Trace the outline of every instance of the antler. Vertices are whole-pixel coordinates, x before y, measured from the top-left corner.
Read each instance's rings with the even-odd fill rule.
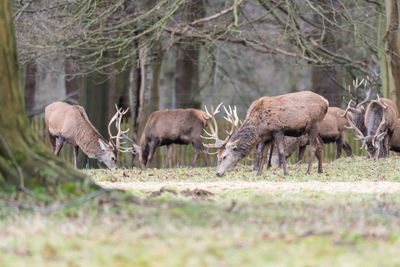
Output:
[[[355,94],[354,98],[351,92],[350,85],[348,87],[348,91],[350,96],[350,100],[344,113],[344,114],[338,116],[345,117],[349,110],[350,111],[354,112],[354,109],[360,107],[366,103],[369,99],[371,95],[372,89],[372,79],[368,76],[367,75],[367,80],[363,79],[359,82],[357,77],[354,81],[353,79],[353,85]],[[365,92],[366,95],[364,99],[359,103],[358,102],[358,88],[363,84],[364,84]],[[370,85],[367,90],[367,88],[368,83]]]
[[[121,141],[125,136],[126,138],[126,134],[129,130],[129,127],[126,131],[121,129],[121,125],[122,117],[128,112],[129,108],[125,109],[127,110],[122,110],[122,108],[118,108],[116,104],[115,103],[115,107],[117,111],[115,115],[113,116],[108,125],[108,131],[110,138],[110,142],[112,142],[112,139],[115,139],[115,143],[113,143],[113,144],[117,150],[124,153],[129,152],[133,152],[137,150],[138,149],[134,146],[130,147],[122,147],[122,145],[126,143]],[[111,125],[115,120],[115,126],[117,129],[117,133],[114,137],[111,132]]]
[[[380,123],[380,124],[377,129],[373,139],[373,145],[375,145],[375,141],[381,139],[387,132],[384,128],[387,126],[386,121],[384,111],[382,115],[382,119]]]
[[[229,106],[229,113],[225,106],[223,106],[223,107],[225,111],[226,115],[224,118],[226,120],[231,123],[232,127],[230,131],[231,132],[226,131],[229,137],[238,129],[239,125],[239,119],[237,115],[237,110],[235,105],[232,111],[232,109],[230,105]]]
[[[362,141],[362,144],[361,149],[366,145],[365,138],[365,137],[361,131],[361,130],[358,129],[354,124],[351,118],[347,118],[348,121],[350,125],[350,127],[344,126],[349,129],[354,129],[356,132],[356,136],[358,140]]]
[[[363,101],[356,105],[356,107],[359,107],[366,103],[369,99],[371,95],[372,89],[372,84],[373,80],[368,76],[367,75],[367,80],[364,81],[364,88],[366,89],[366,93],[365,93],[366,95]],[[369,85],[368,90],[367,87],[368,83]]]
[[[230,138],[238,128],[239,126],[239,121],[240,121],[237,115],[237,110],[235,105],[233,109],[231,108],[233,107],[229,106],[229,111],[224,105],[223,107],[225,111],[226,115],[224,119],[231,123],[231,127],[230,131],[226,131],[227,135],[225,139],[221,140],[218,136],[218,126],[215,117],[216,114],[219,113],[219,109],[222,104],[223,103],[220,103],[215,111],[214,111],[212,106],[212,114],[208,113],[207,107],[205,107],[207,115],[212,119],[213,125],[209,124],[210,132],[204,129],[204,133],[205,132],[207,136],[201,136],[202,138],[210,140],[215,140],[214,144],[203,144],[205,147],[210,148],[220,149],[221,148],[228,142]]]
[[[379,95],[377,95],[377,100],[372,100],[372,102],[376,103],[382,107],[383,109],[387,109],[388,107],[384,102],[383,104],[381,97],[380,99]]]
[[[218,136],[218,125],[214,115],[218,114],[220,111],[220,107],[223,103],[221,102],[217,107],[214,111],[214,109],[212,105],[211,108],[211,114],[208,110],[206,106],[205,105],[205,110],[210,119],[212,120],[213,124],[209,124],[210,132],[208,132],[205,128],[204,131],[207,136],[200,136],[204,139],[211,140],[215,140],[215,144],[207,144],[203,143],[204,146],[208,148],[221,148],[225,145],[225,141],[221,140]]]

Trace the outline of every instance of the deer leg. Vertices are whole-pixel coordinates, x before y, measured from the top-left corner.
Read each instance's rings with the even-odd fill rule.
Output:
[[[278,132],[274,134],[274,139],[276,140],[278,147],[280,161],[282,161],[284,175],[288,175],[289,174],[287,170],[286,160],[285,147],[284,136],[283,132]]]
[[[340,137],[336,142],[337,149],[336,158],[337,159],[339,159],[340,158],[343,146],[343,139]]]
[[[153,157],[156,149],[156,145],[154,143],[150,143],[149,145],[150,149],[149,147],[149,153],[147,158],[146,167],[147,168],[149,168]]]
[[[205,164],[207,168],[210,164],[210,161],[208,151],[210,149],[203,147],[202,152],[203,150],[205,160]]]
[[[56,139],[56,146],[54,151],[54,155],[58,156],[60,151],[62,148],[65,141],[65,138],[61,136],[57,136]]]
[[[300,146],[298,152],[298,159],[297,164],[301,164],[303,160],[306,148],[306,146]]]
[[[261,142],[257,144],[256,149],[256,157],[253,169],[253,171],[259,170],[260,162],[260,160],[261,154],[264,148],[263,149],[263,145]]]
[[[193,146],[194,150],[194,158],[192,164],[192,168],[196,166],[195,165],[198,159],[200,152],[199,148],[197,146]]]
[[[350,146],[347,142],[344,142],[343,144],[343,148],[345,151],[348,157],[349,155],[349,158],[352,154],[352,150]]]
[[[265,148],[268,147],[268,144],[263,143],[259,143],[259,147],[257,147],[257,153],[259,158],[258,167],[257,176],[260,176],[262,174],[262,170],[264,165],[265,157]]]
[[[173,157],[172,152],[173,154],[172,144],[168,145],[167,146],[167,152],[168,164],[168,168],[172,168],[172,155]]]
[[[318,173],[322,173],[323,172],[322,167],[323,152],[324,144],[321,138],[318,135],[317,140],[317,145],[316,154],[318,161]]]
[[[272,158],[274,146],[274,142],[273,140],[270,144],[269,157],[267,165],[267,169],[271,168],[272,166]]]
[[[77,170],[78,166],[78,152],[79,148],[78,146],[74,146],[73,148],[74,162],[74,166]]]
[[[310,144],[310,161],[307,170],[306,174],[310,174],[311,169],[315,154],[319,145],[318,143],[318,129],[317,125],[313,125],[310,130],[309,132]],[[322,166],[321,168],[321,173],[322,171]],[[321,143],[320,145],[322,145],[322,141]]]

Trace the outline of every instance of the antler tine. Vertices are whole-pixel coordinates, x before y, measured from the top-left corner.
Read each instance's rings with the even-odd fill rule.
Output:
[[[349,129],[354,129],[356,132],[356,136],[358,140],[362,141],[362,144],[361,149],[365,146],[366,142],[365,141],[365,137],[363,133],[356,127],[352,121],[352,119],[351,118],[347,118],[348,123],[349,121],[350,127],[344,126]]]
[[[370,79],[367,75],[367,79],[364,82],[364,88],[366,89],[365,93],[366,95],[364,99],[364,100],[357,104],[356,107],[360,107],[361,106],[367,102],[368,102],[372,92],[372,79]],[[369,83],[370,85],[367,90],[367,86]]]
[[[114,114],[115,120],[115,126],[117,129],[117,134],[114,138],[116,139],[115,144],[116,149],[121,152],[125,153],[128,152],[132,152],[137,149],[134,146],[130,147],[123,147],[121,146],[127,142],[125,142],[121,141],[121,140],[129,130],[129,128],[125,130],[121,130],[121,124],[123,116],[128,112],[129,108],[128,108],[124,110],[122,108],[118,108],[116,104],[115,103],[115,107],[117,111],[115,115]]]
[[[113,136],[111,130],[111,126],[114,121],[116,121],[119,115],[117,112],[110,120],[108,126],[108,132],[110,140],[110,142],[115,146],[116,144],[111,140],[114,139],[118,136]]]
[[[226,120],[231,123],[231,129],[229,132],[227,131],[226,130],[227,136],[225,140],[227,142],[234,132],[237,130],[239,122],[239,119],[237,115],[237,110],[235,105],[232,111],[232,109],[230,105],[229,106],[229,113],[225,106],[224,107],[224,108],[226,115],[224,118]]]
[[[207,144],[203,143],[204,146],[208,148],[214,148],[218,149],[223,147],[225,145],[225,141],[222,141],[218,136],[218,125],[215,116],[217,114],[220,112],[220,108],[223,103],[221,102],[217,107],[214,111],[214,109],[212,105],[211,108],[211,114],[208,110],[206,106],[205,107],[206,112],[209,117],[212,121],[213,122],[208,124],[208,125],[210,129],[209,133],[206,129],[203,130],[207,136],[203,136],[203,134],[201,137],[208,140],[215,140],[215,144]]]

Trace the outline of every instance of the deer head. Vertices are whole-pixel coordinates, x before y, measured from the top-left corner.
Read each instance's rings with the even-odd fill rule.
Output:
[[[382,118],[379,125],[376,130],[375,134],[365,136],[363,132],[353,123],[353,120],[348,118],[349,126],[356,131],[356,138],[362,142],[361,148],[365,147],[368,153],[368,157],[374,159],[378,158],[379,155],[382,148],[382,142],[387,134],[387,121],[385,118],[385,112],[382,112]],[[382,107],[383,111],[387,109],[387,105],[382,102],[378,95],[378,100],[372,100],[370,104],[375,103]]]
[[[227,135],[225,139],[221,140],[218,136],[218,125],[216,120],[215,115],[219,113],[219,109],[222,104],[221,102],[215,111],[211,106],[211,113],[208,112],[207,107],[205,107],[207,115],[212,119],[213,125],[209,124],[210,132],[204,130],[207,135],[201,137],[205,139],[213,140],[216,142],[213,144],[202,144],[208,148],[212,148],[217,150],[216,152],[218,160],[218,167],[217,176],[221,176],[225,171],[233,169],[233,168],[240,159],[240,158],[236,156],[236,153],[232,153],[237,146],[239,140],[231,142],[230,141],[231,136],[235,133],[239,126],[239,119],[237,115],[237,111],[236,106],[232,109],[229,105],[229,110],[224,106],[223,106],[225,113],[224,119],[230,123],[231,127],[230,131],[226,131]]]
[[[369,101],[371,95],[372,89],[372,79],[367,76],[367,80],[363,79],[360,82],[357,77],[354,81],[353,79],[354,94],[351,93],[350,85],[348,86],[348,90],[350,97],[345,113],[340,116],[344,117],[347,115],[347,111],[351,113],[352,120],[357,127],[363,132],[365,133],[364,119],[365,115],[365,111],[364,104]],[[365,98],[360,103],[358,97],[358,88],[364,84],[365,94]]]

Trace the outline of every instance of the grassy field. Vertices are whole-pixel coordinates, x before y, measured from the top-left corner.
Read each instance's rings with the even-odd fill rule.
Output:
[[[284,177],[280,169],[264,170],[264,176],[256,177],[249,166],[241,166],[222,178],[215,177],[215,168],[187,168],[140,170],[90,170],[86,172],[102,186],[124,189],[130,197],[125,199],[118,192],[106,197],[101,195],[85,203],[45,215],[38,213],[19,211],[0,199],[0,266],[219,266],[333,266],[400,266],[400,182],[400,158],[393,157],[387,160],[370,161],[363,158],[346,158],[324,165],[324,174],[317,174],[315,167],[311,176],[305,176],[306,165],[289,165],[291,175]]]

